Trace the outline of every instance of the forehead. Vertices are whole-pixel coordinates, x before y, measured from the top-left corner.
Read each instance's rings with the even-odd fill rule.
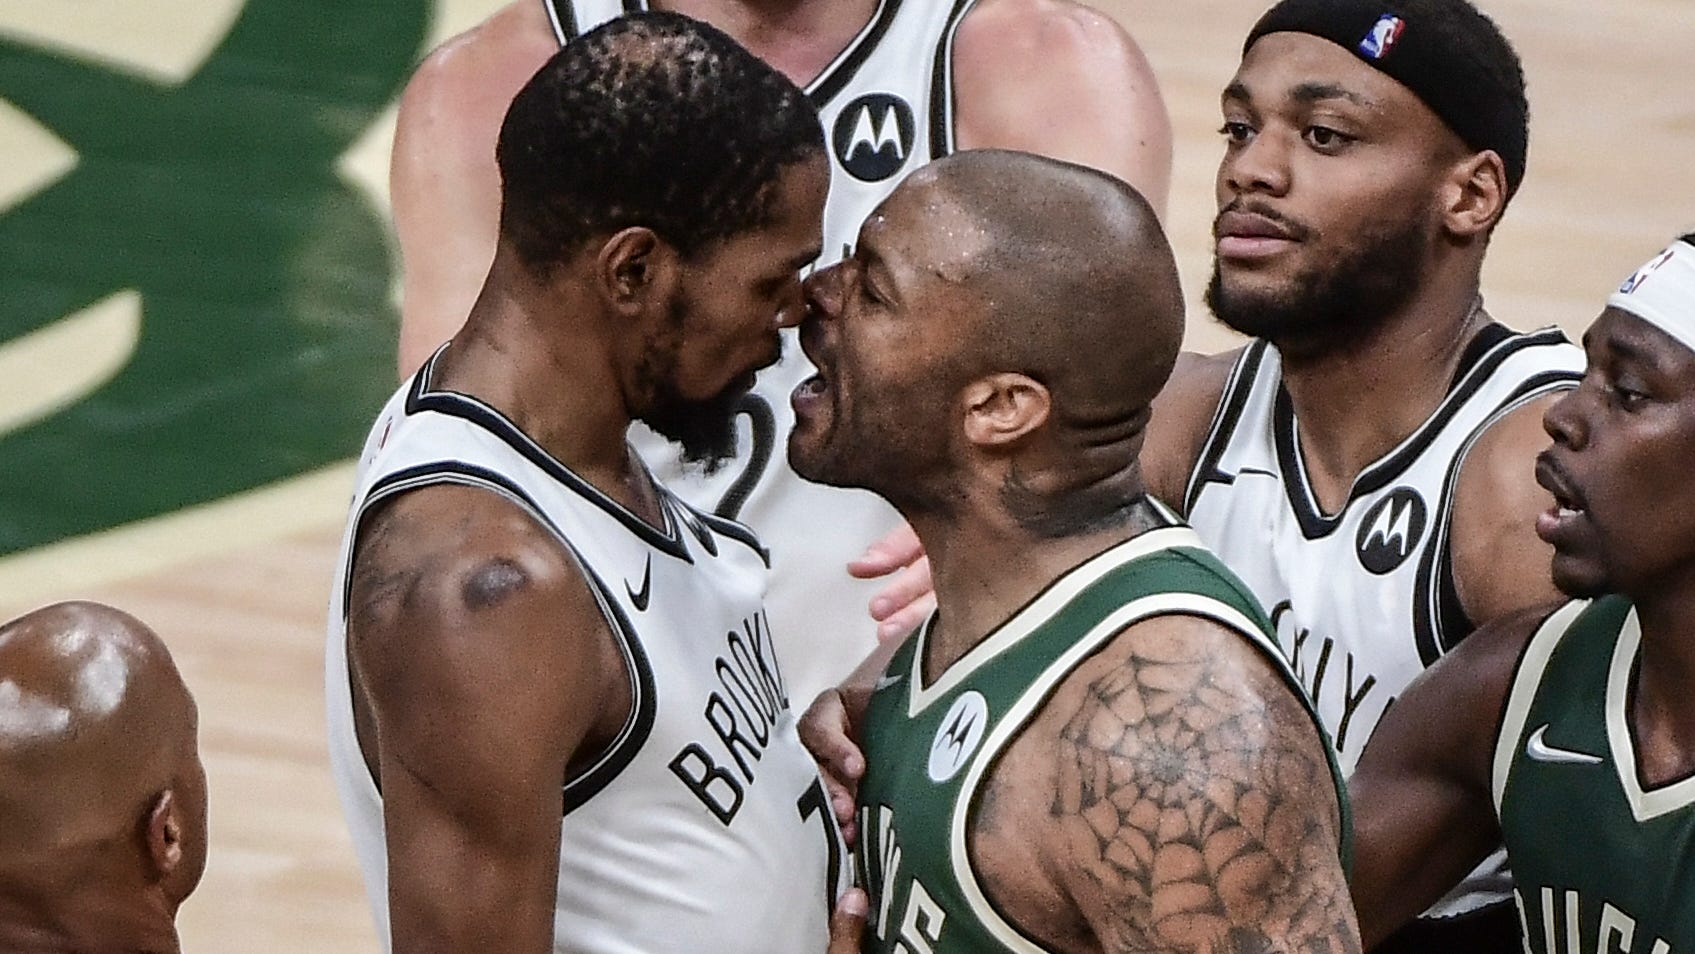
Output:
[[[948,280],[959,280],[971,262],[993,241],[988,228],[945,189],[945,183],[922,171],[906,179],[867,219],[861,231],[860,242],[892,269],[929,273]]]
[[[1683,379],[1695,378],[1695,353],[1671,335],[1645,320],[1625,310],[1609,306],[1601,314],[1584,337],[1586,352],[1593,358],[1603,356],[1638,364]]]
[[[1303,33],[1279,32],[1260,37],[1247,51],[1224,98],[1246,98],[1259,108],[1272,108],[1328,100],[1348,103],[1389,120],[1426,121],[1440,126],[1440,121],[1410,90],[1333,42]]]

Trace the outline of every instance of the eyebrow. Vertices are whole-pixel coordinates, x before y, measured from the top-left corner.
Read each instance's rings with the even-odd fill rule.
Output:
[[[1310,82],[1297,85],[1290,93],[1290,98],[1305,105],[1327,100],[1340,99],[1368,108],[1372,104],[1368,99],[1337,84],[1331,83]]]

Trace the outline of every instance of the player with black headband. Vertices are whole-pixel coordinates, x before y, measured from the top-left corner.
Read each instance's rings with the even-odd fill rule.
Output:
[[[1503,836],[1516,878],[1527,951],[1537,954],[1586,951],[1658,954],[1695,949],[1695,712],[1688,704],[1695,680],[1695,497],[1687,477],[1695,452],[1695,238],[1694,234],[1679,239],[1628,279],[1584,337],[1590,364],[1582,385],[1547,412],[1546,428],[1554,443],[1537,460],[1537,477],[1558,502],[1538,518],[1538,532],[1554,546],[1553,578],[1575,600],[1556,612],[1529,612],[1480,632],[1407,690],[1375,735],[1353,779],[1358,834],[1354,888],[1362,930],[1369,940],[1404,919]]]

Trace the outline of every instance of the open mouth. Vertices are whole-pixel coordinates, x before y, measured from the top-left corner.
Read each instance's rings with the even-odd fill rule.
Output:
[[[830,387],[828,379],[821,373],[816,373],[797,384],[791,395],[791,404],[798,416],[804,416],[820,402],[824,401]]]
[[[1581,492],[1553,458],[1546,451],[1537,458],[1535,473],[1537,482],[1554,497],[1554,503],[1550,509],[1538,516],[1536,528],[1539,535],[1549,542],[1553,542],[1580,519],[1586,515],[1586,501]]]

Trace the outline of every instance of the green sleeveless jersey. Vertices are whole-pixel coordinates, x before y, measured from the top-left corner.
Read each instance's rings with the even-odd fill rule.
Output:
[[[996,911],[974,869],[969,840],[985,775],[1067,675],[1128,625],[1157,615],[1182,614],[1208,618],[1236,631],[1278,669],[1291,691],[1305,703],[1306,698],[1276,647],[1269,622],[1247,589],[1206,550],[1192,529],[1172,522],[1112,547],[1065,573],[928,685],[922,685],[921,664],[932,620],[898,651],[876,685],[861,727],[867,770],[859,788],[859,875],[872,900],[863,950],[881,952],[1039,952],[1045,950]],[[1332,753],[1331,768],[1343,817],[1345,858],[1348,824],[1342,780]],[[1319,721],[1306,704],[1316,732],[1323,735]]]
[[[1510,689],[1494,759],[1493,794],[1517,888],[1515,892],[1529,954],[1695,954],[1695,777],[1650,789],[1643,788],[1627,716],[1641,633],[1634,609],[1621,596],[1572,603],[1550,617],[1527,645]]]

